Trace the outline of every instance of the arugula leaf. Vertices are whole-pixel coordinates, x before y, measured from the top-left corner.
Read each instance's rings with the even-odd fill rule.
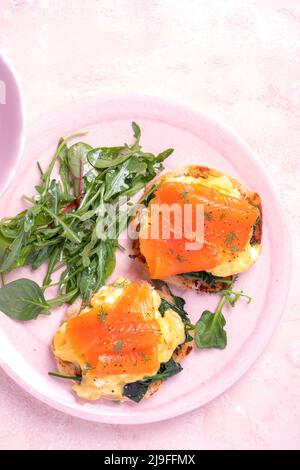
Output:
[[[105,169],[109,168],[114,167],[126,161],[132,154],[126,147],[102,147],[93,149],[88,153],[87,158],[89,162],[94,168],[101,169]]]
[[[7,239],[0,233],[0,266],[6,253],[6,251],[10,245],[10,241]]]
[[[147,169],[147,165],[145,161],[139,157],[133,156],[125,162],[120,166],[113,169],[109,169],[105,176],[106,190],[104,200],[107,201],[117,195],[129,189],[130,187],[135,185],[134,178],[138,175],[144,174]],[[144,182],[142,188],[145,184]]]
[[[7,251],[7,255],[3,257],[2,261],[0,265],[0,272],[3,273],[9,270],[14,264],[19,257],[21,252],[22,246],[24,242],[25,238],[25,232],[22,228],[19,234],[14,241],[8,248]]]
[[[0,310],[8,316],[14,319],[26,321],[36,318],[39,314],[48,314],[48,304],[45,299],[43,292],[39,286],[34,281],[26,279],[18,279],[20,280],[13,281],[0,289]]]
[[[132,128],[134,133],[134,137],[135,137],[137,143],[139,143],[141,136],[141,130],[139,126],[136,122],[133,121],[132,124]]]
[[[147,193],[141,200],[141,204],[142,204],[146,207],[148,207],[151,200],[155,197],[155,193],[158,188],[158,185],[154,184]]]
[[[64,193],[67,195],[70,193],[72,184],[71,182],[70,175],[70,170],[68,162],[68,148],[64,140],[65,139],[60,139],[59,144],[60,145],[62,144],[58,155],[59,165],[59,173],[62,183],[64,189]]]
[[[43,283],[44,290],[50,285],[53,273],[63,267],[59,276],[57,297],[47,302],[49,306],[54,306],[64,301],[72,302],[77,295],[81,294],[86,302],[93,293],[104,283],[115,267],[116,250],[120,248],[118,241],[119,234],[125,228],[135,207],[129,203],[126,210],[120,211],[125,202],[118,198],[125,195],[128,199],[139,191],[163,169],[162,162],[170,153],[169,149],[156,156],[151,153],[144,152],[140,144],[141,132],[137,124],[133,122],[134,144],[114,147],[99,147],[95,149],[83,142],[77,142],[68,149],[68,140],[84,133],[76,133],[59,140],[55,153],[45,171],[38,164],[41,180],[35,188],[37,192],[31,197],[23,196],[24,200],[30,203],[31,207],[10,218],[0,219],[0,275],[6,273],[17,267],[27,264],[33,269],[39,268],[43,263],[47,263],[47,271]],[[116,211],[109,219],[109,211],[106,205],[114,205]],[[58,168],[58,176],[52,177],[56,164]],[[103,226],[103,233],[96,229]]]
[[[174,149],[170,148],[169,148],[164,151],[158,154],[157,159],[156,157],[157,162],[162,162],[171,155],[174,151]]]
[[[83,142],[77,142],[70,147],[68,151],[68,162],[69,168],[73,176],[78,179],[85,174],[88,170],[90,166],[88,162],[87,156],[92,149],[90,145]],[[88,168],[87,166],[88,163]]]
[[[34,249],[31,248],[31,250],[25,261],[25,264],[30,266],[34,270],[38,269],[44,262],[48,260],[51,254],[52,250],[52,248],[48,246],[44,246],[46,247],[38,247]]]
[[[125,385],[123,391],[123,396],[125,396],[137,403],[140,402],[147,392],[151,384],[157,381],[163,381],[177,374],[183,370],[181,365],[172,359],[170,359],[167,363],[162,363],[158,372],[158,373],[144,379],[131,383]]]
[[[50,252],[49,250],[48,264],[47,271],[44,278],[43,283],[43,287],[46,287],[51,284],[52,281],[51,276],[59,260],[60,252],[60,247],[56,246],[54,248],[52,247]]]

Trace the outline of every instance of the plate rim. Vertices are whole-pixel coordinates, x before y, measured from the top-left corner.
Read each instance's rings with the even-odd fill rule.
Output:
[[[219,387],[223,390],[216,389],[209,395],[208,399],[188,402],[181,409],[177,408],[175,412],[168,408],[158,417],[151,416],[151,409],[143,415],[127,415],[121,417],[105,413],[101,414],[95,414],[84,409],[73,408],[57,401],[40,392],[24,380],[0,358],[0,366],[15,382],[33,396],[49,406],[62,412],[84,420],[109,424],[128,425],[153,423],[167,420],[195,410],[208,403],[227,390],[242,377],[259,358],[270,341],[282,315],[289,291],[291,277],[292,257],[291,236],[288,228],[287,217],[284,211],[279,194],[268,171],[251,147],[233,130],[219,119],[186,102],[149,94],[137,93],[100,93],[84,98],[66,103],[50,110],[31,123],[30,130],[33,135],[40,122],[46,119],[50,119],[60,111],[70,109],[74,106],[87,105],[97,100],[139,100],[150,102],[155,102],[176,107],[180,110],[200,116],[211,124],[218,127],[242,147],[256,165],[271,189],[272,198],[280,218],[281,225],[285,225],[286,234],[281,246],[285,261],[283,281],[281,288],[280,302],[277,301],[276,310],[271,326],[256,350],[248,359],[247,364],[244,364],[243,370],[237,369],[231,375],[225,386]],[[20,159],[15,167],[11,179],[0,196],[4,194],[13,181],[17,171]]]
[[[20,113],[21,129],[19,139],[19,143],[16,160],[12,168],[9,176],[6,182],[0,190],[0,198],[6,192],[13,180],[24,153],[25,146],[26,140],[27,116],[26,117],[25,99],[23,89],[21,85],[21,79],[14,66],[8,56],[4,54],[5,53],[0,49],[0,60],[10,73],[13,80],[19,96],[20,104]]]

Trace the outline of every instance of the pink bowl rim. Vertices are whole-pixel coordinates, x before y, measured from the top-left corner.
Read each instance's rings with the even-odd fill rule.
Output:
[[[272,320],[269,326],[268,334],[260,341],[259,345],[253,353],[248,355],[247,360],[243,367],[234,371],[221,387],[214,389],[206,400],[201,402],[196,398],[192,401],[187,403],[182,407],[177,407],[176,412],[167,410],[157,418],[148,414],[144,417],[139,415],[134,415],[132,419],[128,417],[122,417],[122,422],[118,422],[118,417],[107,415],[95,415],[83,409],[75,409],[70,406],[62,404],[41,393],[19,377],[11,368],[0,360],[0,366],[14,381],[30,394],[44,403],[60,411],[81,419],[101,423],[125,425],[134,425],[158,422],[174,418],[199,408],[208,403],[228,389],[245,374],[260,356],[268,344],[281,317],[285,306],[290,286],[292,265],[292,259],[291,238],[288,227],[286,215],[281,204],[280,197],[268,172],[250,146],[225,124],[218,119],[216,119],[206,112],[201,111],[196,107],[181,101],[149,94],[137,93],[101,93],[64,104],[40,116],[32,125],[34,128],[43,117],[54,118],[60,110],[66,110],[78,105],[87,105],[96,100],[115,100],[144,101],[151,103],[155,102],[176,108],[207,120],[210,124],[216,126],[230,138],[234,139],[244,150],[259,169],[271,190],[276,210],[279,216],[280,224],[285,229],[285,237],[281,241],[281,250],[284,256],[285,262],[282,272],[282,279],[280,293],[274,306]]]
[[[16,160],[13,166],[9,176],[6,182],[0,191],[0,198],[2,194],[3,195],[10,185],[15,175],[16,171],[18,167],[24,151],[26,139],[26,118],[25,101],[22,87],[21,86],[21,81],[20,77],[11,61],[4,52],[0,50],[0,59],[10,72],[13,80],[14,80],[17,91],[19,95],[20,101],[20,109],[21,129],[20,134],[18,140],[19,145],[18,148]]]

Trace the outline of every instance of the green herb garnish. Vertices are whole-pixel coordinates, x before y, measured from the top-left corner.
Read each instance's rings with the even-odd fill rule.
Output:
[[[80,382],[82,381],[82,378],[78,376],[68,376],[52,372],[48,372],[48,375],[51,376],[64,379],[74,380]]]
[[[101,306],[100,311],[98,314],[98,320],[102,323],[104,323],[106,319],[107,314],[103,308]]]
[[[235,232],[230,231],[232,232],[229,232],[226,236],[225,240],[225,244],[228,245],[232,243],[237,237],[235,233]]]
[[[119,340],[114,344],[113,351],[117,353],[121,352],[121,350],[122,350],[124,346],[124,342],[121,340]]]
[[[224,349],[227,344],[227,335],[225,329],[226,321],[222,311],[223,308],[226,303],[232,307],[235,306],[240,297],[246,297],[249,304],[252,298],[242,292],[244,291],[233,291],[231,286],[226,289],[217,292],[212,291],[211,293],[218,293],[222,296],[214,313],[208,310],[205,310],[195,325],[194,330],[194,336],[195,344],[198,349],[211,348],[215,348]]]

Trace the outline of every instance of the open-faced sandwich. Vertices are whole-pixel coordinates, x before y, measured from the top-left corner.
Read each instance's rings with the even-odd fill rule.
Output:
[[[145,281],[130,282],[129,280],[120,279],[111,285],[104,286],[91,298],[90,306],[70,315],[55,334],[53,342],[53,350],[59,372],[64,375],[75,380],[73,387],[78,396],[90,400],[105,398],[121,401],[130,399],[137,402],[143,398],[152,395],[159,387],[163,380],[181,371],[179,360],[189,352],[191,347],[187,341],[186,324],[178,313],[178,309],[166,300],[167,293],[160,292]]]
[[[194,165],[166,173],[156,180],[155,185],[148,189],[142,199],[144,209],[136,213],[135,222],[140,236],[133,241],[134,256],[139,258],[147,266],[151,279],[163,279],[173,284],[205,291],[223,289],[227,282],[250,267],[257,259],[261,250],[262,227],[262,212],[260,198],[258,194],[247,189],[237,180],[219,171],[205,167]],[[178,236],[178,222],[172,214],[168,220],[162,215],[157,219],[153,219],[153,206],[172,208],[175,204],[183,209],[185,205],[191,205],[190,226],[194,225],[197,205],[203,205],[203,244],[191,246],[191,242],[197,242],[197,232],[190,236]],[[162,232],[164,224],[171,225],[171,235],[165,238]],[[152,237],[150,233],[158,220],[160,225],[158,236]]]
[[[236,276],[251,266],[259,256],[262,238],[262,213],[260,197],[233,178],[217,170],[194,165],[166,173],[146,189],[138,207],[130,199],[155,178],[164,169],[163,162],[173,153],[169,147],[156,155],[141,150],[141,128],[133,121],[134,141],[132,145],[93,148],[85,142],[77,142],[69,147],[69,141],[83,133],[75,133],[59,140],[55,153],[45,172],[38,163],[41,178],[32,197],[22,196],[29,206],[14,217],[0,219],[0,310],[14,320],[27,321],[49,313],[51,309],[68,302],[72,304],[65,319],[54,336],[52,347],[58,370],[48,375],[72,380],[74,393],[87,400],[105,398],[117,401],[131,400],[137,402],[157,391],[163,381],[181,371],[180,361],[194,346],[199,349],[216,348],[223,349],[227,346],[226,320],[223,313],[223,306],[234,306],[240,297],[252,300],[246,293],[232,289]],[[120,233],[131,223],[135,227],[134,256],[142,261],[152,281],[119,279],[113,284],[105,285],[115,268]],[[217,307],[212,311],[205,309],[194,325],[184,308],[185,300],[171,292],[169,284],[217,293],[220,298]],[[45,263],[47,267],[41,286],[31,279],[23,278],[6,283],[6,275],[16,268],[28,266],[35,270]],[[46,290],[55,286],[58,290],[55,298],[48,298]],[[124,200],[129,203],[124,211]],[[54,167],[58,170],[53,178]]]

